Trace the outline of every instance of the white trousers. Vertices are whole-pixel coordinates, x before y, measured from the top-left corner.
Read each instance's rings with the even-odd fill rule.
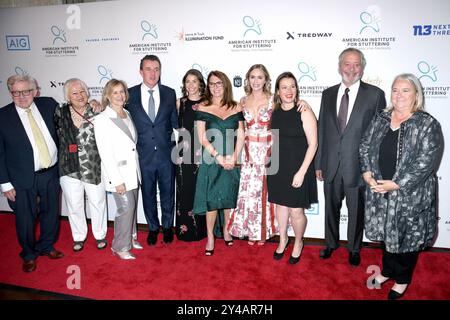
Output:
[[[86,239],[88,230],[85,213],[85,200],[84,196],[86,192],[91,220],[92,231],[95,239],[100,240],[106,238],[107,226],[106,193],[103,182],[98,185],[91,184],[66,176],[60,177],[60,183],[68,209],[68,216],[74,242],[75,241],[83,241]]]

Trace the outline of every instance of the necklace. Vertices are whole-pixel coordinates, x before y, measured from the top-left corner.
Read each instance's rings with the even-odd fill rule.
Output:
[[[73,106],[70,106],[70,111],[72,120],[75,126],[78,128],[80,127],[84,119],[83,113],[84,114],[86,110],[86,107],[84,107],[82,112],[78,112]]]

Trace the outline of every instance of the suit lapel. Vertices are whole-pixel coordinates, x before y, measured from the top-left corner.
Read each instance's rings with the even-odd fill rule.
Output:
[[[156,123],[158,119],[163,112],[163,101],[166,101],[164,95],[164,91],[162,90],[161,85],[158,85],[160,99],[160,103],[157,114],[156,114],[154,123]]]
[[[20,140],[24,141],[26,145],[30,148],[32,153],[32,145],[28,137],[19,115],[13,102],[10,106],[10,110],[8,118],[9,118],[9,123],[14,124],[15,124],[14,127],[18,129],[14,132],[15,136],[17,133],[17,139]]]
[[[329,106],[330,106],[331,110],[330,114],[332,115],[332,119],[338,133],[339,131],[340,133],[338,122],[336,109],[338,92],[339,88],[339,85],[337,85],[333,90],[331,94]]]
[[[128,127],[122,119],[116,116],[115,112],[112,110],[108,110],[108,116],[113,123],[129,137],[131,141],[135,142],[133,136],[130,131]],[[129,116],[129,113],[127,113],[127,116]]]
[[[361,113],[360,110],[363,104],[363,103],[366,99],[366,87],[365,85],[361,80],[359,88],[349,119],[347,124],[344,130],[344,134],[351,127],[354,122],[354,119],[358,117]]]

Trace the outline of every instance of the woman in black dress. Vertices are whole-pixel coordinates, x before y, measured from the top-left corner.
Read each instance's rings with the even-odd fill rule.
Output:
[[[297,112],[296,104],[298,99],[299,93],[296,79],[292,73],[286,71],[277,78],[274,97],[275,103],[271,122],[272,134],[278,135],[278,146],[275,142],[272,152],[272,167],[278,162],[279,166],[276,173],[268,176],[268,185],[269,201],[276,204],[276,214],[279,227],[280,242],[273,256],[275,260],[280,260],[283,256],[289,241],[287,230],[289,218],[295,235],[294,247],[289,260],[290,264],[298,264],[303,247],[303,237],[306,227],[307,219],[304,213],[304,208],[309,208],[312,203],[317,203],[317,186],[312,162],[317,148],[317,121],[312,110],[308,109],[301,113]]]
[[[193,215],[192,213],[199,159],[200,159],[201,145],[199,145],[199,149],[195,151],[194,139],[197,135],[194,131],[194,109],[196,109],[196,105],[204,99],[205,87],[205,83],[202,75],[197,69],[190,69],[183,78],[182,96],[177,102],[177,107],[179,115],[179,138],[178,142],[179,158],[176,168],[176,180],[177,184],[176,195],[176,235],[179,241],[197,241],[206,237],[206,221],[204,215]]]

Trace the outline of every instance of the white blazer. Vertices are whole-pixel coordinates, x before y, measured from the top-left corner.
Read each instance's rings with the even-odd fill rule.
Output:
[[[124,183],[127,191],[137,189],[141,180],[138,155],[136,148],[137,132],[133,123],[131,132],[126,124],[109,105],[105,110],[94,118],[94,130],[98,149],[101,160],[101,165],[102,179],[107,191],[116,192],[115,187]],[[132,119],[128,111],[124,110],[129,118]]]

